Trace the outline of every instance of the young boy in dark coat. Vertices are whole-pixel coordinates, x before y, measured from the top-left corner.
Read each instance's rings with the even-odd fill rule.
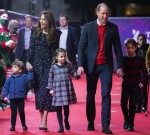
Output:
[[[128,39],[125,45],[126,47],[127,52],[127,56],[124,56],[123,61],[123,68],[124,72],[122,85],[121,102],[121,106],[124,117],[124,123],[123,128],[128,130],[129,131],[134,131],[134,123],[136,104],[137,100],[137,96],[140,91],[140,89],[144,88],[144,82],[147,78],[147,72],[144,60],[144,58],[138,55],[136,55],[136,52],[135,52],[137,48],[136,41],[133,39]],[[129,106],[128,104],[129,101]]]
[[[22,61],[14,61],[12,65],[12,74],[6,81],[4,85],[4,86],[3,90],[2,95],[5,101],[7,101],[9,97],[10,102],[11,114],[11,126],[10,131],[15,131],[16,120],[17,116],[17,110],[18,110],[20,117],[23,129],[24,130],[28,130],[28,127],[26,126],[25,117],[25,112],[24,110],[25,104],[24,100],[26,96],[26,83],[31,80],[33,79],[33,73],[32,71],[28,71],[28,75],[26,74],[22,74],[23,68],[24,70],[24,65]]]

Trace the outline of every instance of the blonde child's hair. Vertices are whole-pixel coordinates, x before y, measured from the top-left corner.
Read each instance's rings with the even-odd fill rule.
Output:
[[[66,62],[70,63],[70,61],[68,59],[67,53],[65,49],[61,48],[60,48],[56,49],[56,50],[53,57],[52,62],[52,64],[58,63],[58,59],[57,58],[59,54],[60,53],[64,53],[66,56]]]

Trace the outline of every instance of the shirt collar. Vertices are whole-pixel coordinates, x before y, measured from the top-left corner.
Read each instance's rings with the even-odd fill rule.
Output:
[[[26,32],[27,31],[29,31],[33,28],[31,27],[29,28],[25,27]]]
[[[11,77],[14,78],[14,77],[18,77],[22,75],[21,73],[17,75],[15,75],[12,73]]]
[[[97,24],[100,26],[105,26],[107,24],[101,24],[98,22],[98,18],[97,20]]]
[[[60,25],[60,30],[67,30],[68,28],[68,26],[64,27],[61,27]]]
[[[129,57],[131,56],[127,55],[128,57],[132,58],[136,56],[136,54],[133,55],[135,56]]]

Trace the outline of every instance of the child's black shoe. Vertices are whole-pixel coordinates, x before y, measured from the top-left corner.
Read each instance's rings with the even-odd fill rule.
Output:
[[[68,121],[69,120],[64,120],[65,124],[65,126],[66,130],[70,130],[70,125]]]
[[[23,130],[28,130],[28,128],[25,124],[23,127]]]
[[[142,107],[141,111],[144,112],[148,111],[147,110],[146,107]]]
[[[89,131],[94,131],[95,130],[94,123],[95,122],[89,122],[87,129]]]
[[[12,126],[10,129],[10,131],[15,131],[15,126]]]
[[[134,131],[134,128],[129,126],[127,130],[130,131]]]
[[[64,132],[64,129],[62,128],[60,128],[56,131],[59,133]]]
[[[141,113],[141,108],[140,107],[136,107],[135,112],[137,113]]]
[[[125,129],[128,129],[128,122],[126,120],[123,125],[124,130]]]

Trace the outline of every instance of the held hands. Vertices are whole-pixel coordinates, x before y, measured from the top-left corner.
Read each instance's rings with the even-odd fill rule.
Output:
[[[53,96],[54,94],[54,90],[52,88],[49,93]]]
[[[79,80],[81,78],[80,75],[77,75],[77,72],[75,72],[71,75],[77,80]]]
[[[118,77],[123,77],[124,73],[122,68],[119,68],[116,73],[117,73]]]
[[[81,76],[80,75],[84,72],[84,70],[82,66],[79,66],[77,71],[77,75]]]
[[[29,69],[29,71],[33,69],[32,65],[28,62],[26,62],[26,67],[28,71]]]
[[[144,86],[143,83],[140,83],[139,86],[141,89],[145,87]]]
[[[15,42],[12,40],[10,40],[6,42],[6,46],[13,49],[15,48]]]
[[[8,98],[6,96],[4,99],[5,102],[8,102]]]

